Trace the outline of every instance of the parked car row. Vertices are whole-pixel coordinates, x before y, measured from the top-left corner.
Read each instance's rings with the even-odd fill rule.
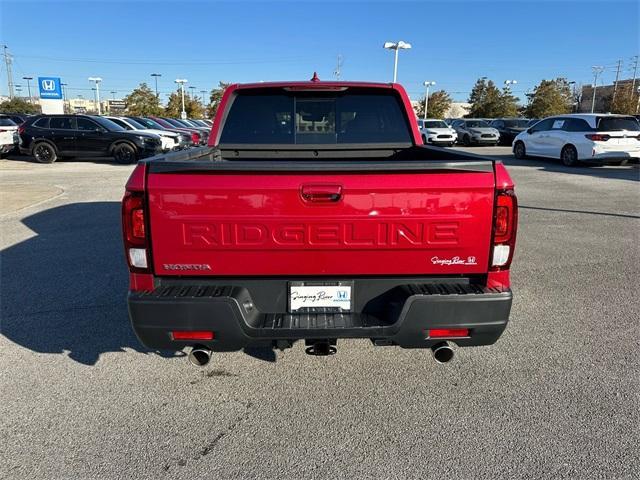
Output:
[[[208,121],[191,119],[183,120],[161,117],[130,117],[79,115],[36,115],[25,120],[20,126],[16,126],[19,138],[19,149],[21,153],[33,156],[37,162],[51,163],[60,158],[78,157],[111,156],[119,163],[132,163],[138,159],[173,150],[178,150],[207,144],[211,126]]]
[[[461,143],[466,146],[477,145],[489,145],[494,146],[500,144],[510,146],[516,135],[527,128],[530,124],[531,120],[524,118],[500,118],[491,120],[483,119],[467,118],[453,119],[449,118],[444,120],[436,119],[417,120],[425,144],[452,146],[455,143]]]

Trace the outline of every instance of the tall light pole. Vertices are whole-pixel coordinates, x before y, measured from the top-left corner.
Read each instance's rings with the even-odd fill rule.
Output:
[[[180,85],[182,101],[182,107],[181,118],[186,120],[187,116],[185,106],[184,85],[184,84],[188,82],[188,80],[186,79],[176,79],[175,82],[176,83]]]
[[[115,100],[115,96],[117,92],[118,91],[110,91],[110,92],[112,95],[112,99]]]
[[[600,66],[592,66],[592,70],[594,75],[593,92],[592,100],[591,113],[594,113],[595,105],[596,94],[597,84],[597,79],[600,74],[605,70],[604,67]]]
[[[98,115],[101,115],[100,97],[99,92],[99,84],[102,80],[102,78],[98,77],[89,77],[88,80],[95,83],[95,95],[97,111]]]
[[[19,98],[21,97],[22,87],[23,86],[19,84],[15,84],[14,86],[17,93],[16,97],[17,96]]]
[[[66,89],[67,83],[62,83],[61,81],[61,86],[63,98],[63,111],[64,113],[68,113],[67,110],[67,106]]]
[[[158,91],[158,77],[161,77],[162,75],[158,73],[152,73],[151,76],[154,77],[155,81],[155,90],[156,96],[159,100]]]
[[[191,98],[193,99],[197,98],[195,96],[195,89],[198,87],[192,86],[187,87],[191,90]]]
[[[29,102],[32,103],[32,100],[30,86],[30,81],[34,78],[32,77],[25,77],[27,76],[23,77],[22,78],[27,81],[28,92],[29,98]]]
[[[201,90],[200,92],[202,95],[202,102],[204,106],[205,104],[205,98],[206,90]]]
[[[429,94],[429,88],[437,83],[434,81],[426,81],[422,84],[426,87],[425,100],[424,111],[423,120],[427,119],[428,100]]]
[[[410,49],[412,44],[402,41],[397,42],[385,42],[383,46],[386,49],[393,50],[395,51],[394,56],[394,65],[393,82],[396,83],[397,79],[398,52],[401,49]]]

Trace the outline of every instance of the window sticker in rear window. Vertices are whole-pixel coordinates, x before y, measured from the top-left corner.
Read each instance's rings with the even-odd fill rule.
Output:
[[[556,120],[553,122],[552,129],[562,129],[563,126],[565,122],[564,120]]]

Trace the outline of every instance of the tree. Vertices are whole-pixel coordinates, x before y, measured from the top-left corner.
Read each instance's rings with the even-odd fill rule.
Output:
[[[0,103],[0,113],[15,113],[32,114],[36,114],[41,112],[39,105],[35,105],[21,98],[14,97],[13,99]]]
[[[638,113],[639,94],[637,90],[634,92],[631,84],[623,84],[625,85],[620,85],[614,100],[611,104],[609,110],[613,113],[631,115]]]
[[[452,100],[448,93],[444,89],[430,93],[427,108],[427,113],[430,118],[444,118],[451,106]],[[424,111],[425,99],[423,96],[417,107],[417,114],[420,118],[424,116]]]
[[[468,117],[485,118],[507,117],[517,115],[518,111],[517,98],[511,94],[510,90],[505,87],[502,91],[498,89],[494,82],[483,77],[477,80],[469,97],[469,101],[472,105]]]
[[[182,110],[182,93],[181,89],[178,89],[170,95],[167,105],[164,111],[165,115],[176,118],[180,118]],[[185,93],[184,101],[185,105],[185,111],[188,118],[203,118],[204,108],[201,102],[197,97],[192,97]]]
[[[225,90],[231,83],[220,81],[218,87],[211,90],[210,95],[210,100],[209,104],[207,108],[207,116],[212,119],[215,115]]]
[[[124,99],[126,106],[126,110],[129,115],[140,116],[161,115],[163,110],[161,105],[159,99],[151,89],[143,82],[127,96]]]
[[[566,79],[562,78],[557,78],[553,80],[542,80],[530,96],[530,102],[526,109],[527,116],[531,118],[542,118],[553,115],[557,115],[570,113],[572,109],[573,99],[570,86]]]

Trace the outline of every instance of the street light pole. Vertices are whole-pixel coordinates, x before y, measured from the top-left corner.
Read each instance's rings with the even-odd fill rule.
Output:
[[[182,107],[181,118],[186,120],[187,116],[185,106],[184,85],[184,84],[188,82],[188,80],[186,79],[177,79],[176,78],[175,83],[179,84],[181,89]]]
[[[394,50],[394,65],[393,82],[396,83],[397,79],[398,55],[398,49],[411,49],[411,44],[403,41],[399,41],[397,42],[385,42],[383,46],[385,49]]]
[[[187,87],[190,89],[192,93],[191,94],[191,98],[193,99],[197,98],[195,96],[195,89],[198,87],[192,86]]]
[[[112,99],[115,100],[115,93],[116,95],[117,91],[112,91],[110,92],[112,95]]]
[[[434,81],[426,81],[422,84],[426,87],[425,101],[424,110],[423,120],[426,120],[427,118],[428,103],[429,91],[430,86],[432,86],[436,84],[436,82]]]
[[[61,86],[63,98],[63,113],[68,113],[67,108],[66,89],[67,84],[61,82]]]
[[[596,94],[597,84],[597,79],[600,74],[604,71],[604,67],[600,66],[592,66],[592,70],[594,74],[593,94],[592,99],[591,113],[594,113],[595,105]]]
[[[204,106],[205,104],[205,96],[206,90],[201,90],[200,92],[202,95],[202,102]]]
[[[88,80],[94,82],[95,84],[95,98],[97,110],[98,115],[101,115],[100,97],[99,94],[99,84],[102,80],[102,78],[98,77],[89,77]]]
[[[27,81],[28,92],[29,98],[29,103],[32,103],[32,100],[30,86],[30,81],[34,78],[32,77],[22,77],[23,79]]]
[[[154,77],[155,81],[155,90],[156,96],[159,100],[158,91],[158,77],[161,77],[162,75],[158,73],[152,73],[151,76]]]

